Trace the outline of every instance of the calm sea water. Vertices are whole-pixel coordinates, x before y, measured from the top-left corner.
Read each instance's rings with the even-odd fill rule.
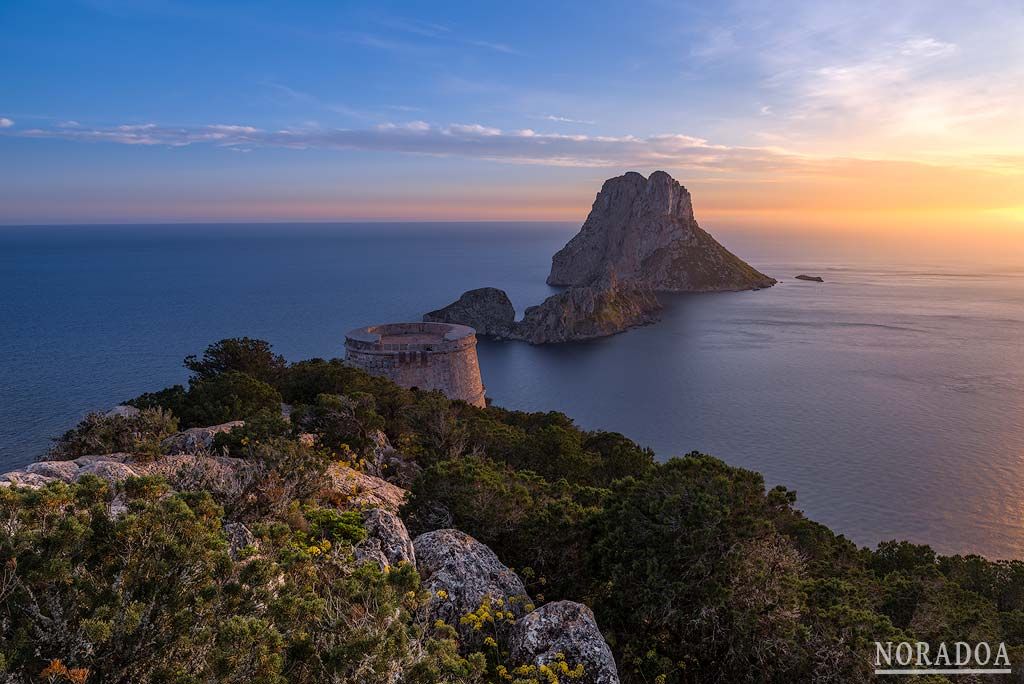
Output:
[[[500,405],[516,409],[565,411],[584,427],[621,431],[664,457],[698,449],[764,474],[769,484],[783,484],[798,491],[798,504],[811,516],[865,545],[896,537],[932,544],[938,551],[1024,557],[1024,271],[822,261],[818,254],[781,254],[751,239],[725,242],[784,284],[762,292],[666,296],[662,323],[591,343],[546,347],[481,341],[479,355],[488,394]],[[552,254],[577,228],[563,223],[0,228],[0,471],[26,464],[46,449],[49,440],[89,411],[187,378],[180,360],[222,337],[246,335],[268,339],[290,359],[341,355],[344,331],[368,323],[416,318],[476,286],[504,287],[520,310],[553,292],[544,283]],[[824,285],[791,280],[800,271],[822,274]]]

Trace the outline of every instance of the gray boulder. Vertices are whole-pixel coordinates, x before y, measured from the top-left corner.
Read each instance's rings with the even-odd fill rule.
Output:
[[[436,322],[466,325],[474,328],[478,335],[501,337],[508,337],[515,319],[515,310],[510,300],[505,292],[497,288],[485,287],[467,291],[462,294],[458,300],[441,309],[430,312],[423,316],[424,322]]]
[[[30,464],[24,468],[26,472],[53,478],[69,483],[75,480],[80,469],[80,465],[74,461],[42,461]]]
[[[52,482],[60,481],[57,478],[28,472],[21,470],[16,470],[0,475],[0,486],[7,487],[21,487],[33,489],[41,488]]]
[[[552,267],[547,282],[551,285],[588,285],[610,268],[620,280],[629,280],[657,291],[691,292],[747,290],[768,287],[775,284],[775,280],[759,272],[727,250],[699,226],[694,216],[690,193],[664,171],[656,171],[646,178],[634,171],[605,181],[581,230],[552,258]]]
[[[250,547],[259,549],[259,542],[255,536],[247,526],[241,523],[235,522],[224,524],[223,529],[224,533],[229,545],[229,553],[234,560],[238,560],[243,550]]]
[[[205,453],[211,449],[216,435],[244,425],[244,421],[233,421],[213,426],[192,428],[172,435],[161,442],[161,453],[168,455]]]
[[[402,520],[392,512],[377,508],[364,511],[364,526],[368,534],[367,538],[357,545],[355,551],[356,558],[362,561],[372,560],[383,568],[405,562],[415,565],[415,551],[413,543]]]
[[[136,477],[140,474],[130,466],[122,462],[114,461],[97,460],[80,468],[75,475],[75,482],[86,475],[94,475],[111,483],[120,482],[131,477]]]
[[[582,684],[619,684],[616,665],[610,649],[598,628],[591,610],[584,605],[570,601],[560,601],[546,604],[531,612],[514,625],[510,638],[510,660],[516,665],[527,665],[557,667],[560,660],[571,670],[581,665],[583,670],[582,677],[570,680]]]
[[[459,623],[462,617],[479,609],[485,602],[489,602],[503,613],[510,612],[515,620],[525,614],[529,598],[520,578],[500,561],[491,549],[463,532],[453,529],[441,529],[418,536],[413,542],[417,568],[424,586],[432,595],[426,607],[429,623],[439,619],[457,628],[465,638],[473,633],[472,626]],[[495,621],[499,631],[506,630],[509,621]]]
[[[140,410],[136,407],[128,405],[118,405],[106,412],[105,417],[115,417],[134,418],[140,416]]]

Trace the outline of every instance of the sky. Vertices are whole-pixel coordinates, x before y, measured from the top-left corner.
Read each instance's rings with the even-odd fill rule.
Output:
[[[358,220],[583,220],[603,179],[629,171],[666,170],[692,191],[698,219],[746,225],[808,226],[837,232],[886,227],[941,237],[979,231],[1018,241],[1024,233],[1024,1],[960,2],[668,2],[310,2],[143,0],[4,0],[0,5],[0,224],[193,221]]]

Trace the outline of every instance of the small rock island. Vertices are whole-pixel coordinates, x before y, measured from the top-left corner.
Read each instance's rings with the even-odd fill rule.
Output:
[[[540,344],[586,340],[611,335],[659,320],[662,307],[655,292],[716,292],[756,290],[776,285],[776,280],[761,273],[726,249],[695,222],[690,193],[667,173],[658,170],[646,178],[635,171],[605,181],[580,232],[553,256],[548,285],[569,287],[525,311],[523,320],[515,322],[515,309],[504,290],[488,287],[467,291],[454,303],[425,315],[422,320],[471,326],[481,335]]]
[[[795,279],[800,280],[820,283],[824,282],[823,278],[819,276],[814,276],[801,274],[796,276],[795,275]]]

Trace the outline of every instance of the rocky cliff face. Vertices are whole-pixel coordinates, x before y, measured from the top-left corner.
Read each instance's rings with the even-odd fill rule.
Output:
[[[474,328],[479,335],[499,337],[506,337],[510,334],[515,318],[515,310],[505,291],[491,287],[484,287],[465,292],[458,300],[443,308],[428,313],[423,316],[424,322],[437,322],[466,325]]]
[[[526,309],[524,319],[514,326],[511,337],[538,344],[585,340],[619,333],[629,328],[658,321],[661,306],[652,290],[630,283],[622,283],[610,273],[588,285],[570,288],[545,300],[542,304]]]
[[[550,285],[587,285],[610,269],[620,280],[628,280],[658,291],[685,292],[734,291],[769,287],[777,282],[753,268],[727,250],[699,226],[695,219],[689,192],[664,171],[655,171],[648,179],[633,171],[605,182],[582,229],[553,257],[551,271],[547,281]]]

